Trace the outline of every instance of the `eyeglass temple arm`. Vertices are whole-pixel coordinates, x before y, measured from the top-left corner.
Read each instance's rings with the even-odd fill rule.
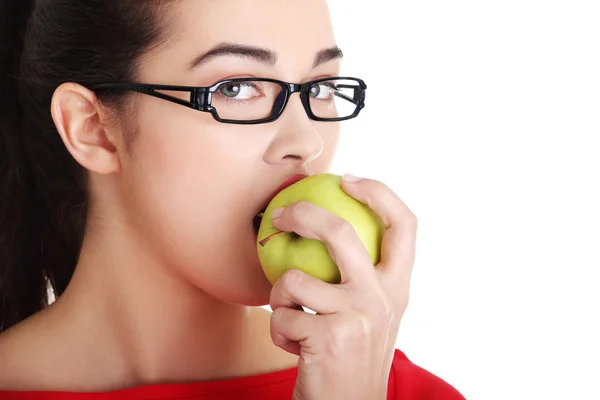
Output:
[[[108,89],[115,89],[131,91],[156,97],[194,109],[204,109],[203,99],[205,99],[205,96],[198,96],[199,91],[195,88],[190,87],[166,85],[149,85],[141,84],[119,83],[114,83],[112,84],[98,84],[91,87],[92,90]],[[190,93],[190,101],[188,101],[156,91],[157,90],[163,90],[185,92]],[[195,99],[199,99],[201,101],[195,101]]]
[[[334,91],[334,95],[338,97],[342,98],[358,106],[362,99],[361,92],[362,94],[362,92],[360,87],[355,85],[350,85],[340,84],[335,86],[336,89],[340,88],[345,89],[353,89],[354,91],[354,97],[352,98],[336,90]]]

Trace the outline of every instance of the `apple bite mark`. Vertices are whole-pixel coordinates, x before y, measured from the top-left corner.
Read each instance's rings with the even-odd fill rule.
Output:
[[[257,213],[257,214],[253,219],[253,226],[256,233],[260,232],[259,231],[261,222],[264,215],[264,210]]]
[[[260,230],[260,228],[264,214],[269,205],[277,195],[285,189],[304,179],[310,175],[304,174],[297,174],[292,176],[285,181],[269,196],[265,202],[262,210],[257,213],[253,220],[253,226],[257,234]],[[273,237],[278,235],[273,235],[267,238],[266,238],[259,242],[262,247]]]

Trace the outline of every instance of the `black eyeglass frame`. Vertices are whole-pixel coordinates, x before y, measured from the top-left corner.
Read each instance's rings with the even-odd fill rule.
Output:
[[[208,87],[198,87],[154,84],[132,83],[104,83],[93,85],[89,88],[93,91],[111,89],[131,91],[148,95],[159,98],[203,112],[209,112],[217,122],[246,125],[266,123],[276,121],[283,113],[293,93],[298,92],[305,110],[310,119],[317,121],[330,122],[342,121],[355,118],[365,106],[365,99],[367,86],[362,79],[350,77],[329,77],[306,82],[301,84],[291,83],[269,78],[238,78],[222,80]],[[221,118],[218,114],[218,110],[211,105],[212,99],[212,94],[216,92],[219,87],[224,84],[240,82],[256,82],[256,81],[276,83],[282,87],[285,97],[278,110],[273,109],[273,114],[266,118],[253,120],[234,120]],[[310,106],[309,89],[316,84],[334,80],[347,80],[357,82],[359,90],[355,92],[355,96],[351,98],[341,93],[334,92],[335,95],[351,102],[357,106],[354,112],[349,116],[333,118],[325,118],[317,117],[312,111]],[[186,101],[179,98],[158,92],[156,90],[190,92],[190,101]],[[338,87],[356,88],[352,85],[340,85]]]

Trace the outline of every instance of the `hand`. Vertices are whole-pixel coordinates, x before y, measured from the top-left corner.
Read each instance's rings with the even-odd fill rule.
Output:
[[[385,185],[373,180],[364,179],[357,182],[342,182],[342,187],[347,194],[366,204],[381,218],[385,225],[380,263],[374,267],[366,250],[350,223],[320,207],[308,202],[300,202],[287,207],[281,216],[273,221],[277,229],[324,242],[341,272],[341,284],[329,284],[298,270],[289,270],[274,284],[269,302],[273,311],[271,318],[271,336],[274,343],[282,349],[299,356],[298,375],[293,400],[356,400],[386,399],[388,381],[400,322],[408,303],[410,277],[414,261],[417,224],[415,216],[399,198]],[[316,315],[304,312],[302,306],[315,311]]]

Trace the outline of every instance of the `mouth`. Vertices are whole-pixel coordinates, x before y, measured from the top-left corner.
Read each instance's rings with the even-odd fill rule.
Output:
[[[307,177],[307,174],[299,174],[292,176],[285,181],[266,199],[261,208],[253,218],[253,227],[257,235],[261,224],[264,213],[269,204],[276,196],[279,193],[288,187]]]
[[[263,214],[264,216],[264,210],[263,210],[257,214],[253,219],[253,225],[255,233],[258,234],[262,220]]]

